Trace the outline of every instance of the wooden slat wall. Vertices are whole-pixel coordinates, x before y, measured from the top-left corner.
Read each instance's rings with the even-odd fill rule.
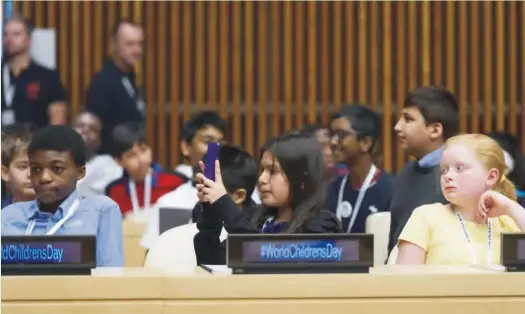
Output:
[[[392,129],[403,105],[403,99],[408,90],[427,84],[444,84],[457,94],[460,104],[460,127],[463,132],[484,132],[492,130],[507,130],[515,134],[523,134],[525,119],[525,60],[525,3],[521,2],[334,2],[232,2],[72,1],[14,1],[13,9],[33,20],[37,27],[51,27],[57,30],[57,63],[60,76],[67,89],[73,116],[80,111],[91,76],[100,68],[110,49],[109,36],[117,19],[126,17],[143,24],[146,38],[144,57],[137,67],[139,83],[143,84],[148,105],[147,114],[148,136],[160,161],[167,166],[173,166],[179,162],[178,140],[182,123],[198,110],[207,109],[215,110],[230,121],[230,139],[254,153],[270,137],[312,122],[327,123],[330,114],[344,103],[360,102],[369,105],[380,113],[384,122],[382,154],[385,168],[395,172],[408,160],[397,144]],[[525,148],[525,136],[520,137]]]

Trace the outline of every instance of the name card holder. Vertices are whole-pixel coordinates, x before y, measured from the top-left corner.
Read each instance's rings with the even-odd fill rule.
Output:
[[[501,264],[505,267],[507,272],[525,272],[525,233],[503,233],[501,236]]]
[[[25,235],[23,236],[2,236],[1,250],[2,258],[2,275],[90,275],[92,270],[96,265],[96,236],[40,235]]]
[[[273,274],[296,273],[368,273],[373,264],[374,258],[374,238],[372,234],[229,234],[227,244],[227,266],[232,269],[232,274]]]

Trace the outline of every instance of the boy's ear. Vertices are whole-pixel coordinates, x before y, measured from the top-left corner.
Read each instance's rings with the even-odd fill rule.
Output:
[[[437,140],[443,137],[443,127],[441,123],[432,123],[427,126],[429,128],[430,132],[430,138],[433,140]]]
[[[235,204],[239,206],[240,205],[246,200],[247,194],[246,190],[244,189],[238,189],[231,193],[230,195]]]
[[[360,147],[362,152],[366,153],[367,152],[371,152],[372,147],[373,145],[373,141],[372,137],[368,136],[365,136],[359,140]]]
[[[189,142],[188,144],[186,140],[181,140],[180,145],[181,152],[184,158],[185,159],[189,158],[190,152],[190,147]]]
[[[120,166],[122,167],[123,165],[121,159],[122,158],[117,157],[113,157],[114,161]]]
[[[9,171],[8,167],[7,167],[3,165],[1,167],[1,177],[3,181],[8,182],[9,182]]]
[[[86,167],[84,166],[82,166],[77,168],[77,181],[83,179],[85,176],[86,171]]]

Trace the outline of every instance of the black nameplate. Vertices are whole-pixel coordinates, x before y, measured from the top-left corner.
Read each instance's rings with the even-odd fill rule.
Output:
[[[525,272],[525,233],[503,233],[501,236],[501,262],[504,267],[509,271],[516,271]]]
[[[78,275],[82,274],[89,275],[96,264],[96,240],[95,236],[67,236],[65,235],[41,236],[27,235],[29,236],[2,236],[1,250],[2,258],[2,275]]]
[[[372,234],[253,234],[241,235],[229,234],[227,244],[227,265],[234,273],[321,273],[362,272],[368,272],[369,267],[373,266],[374,239]]]

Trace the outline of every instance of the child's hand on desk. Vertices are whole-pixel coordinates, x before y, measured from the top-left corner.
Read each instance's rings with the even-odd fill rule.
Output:
[[[491,218],[498,217],[504,215],[508,215],[509,208],[512,204],[512,200],[502,194],[492,190],[484,192],[480,198],[478,205],[478,209],[475,217],[479,220],[486,221],[487,218]]]
[[[215,182],[205,177],[203,173],[199,173],[197,175],[197,179],[199,183],[197,185],[197,195],[201,203],[208,203],[213,204],[217,200],[227,193],[222,181],[221,171],[220,168],[220,164],[217,159],[215,162]],[[200,168],[204,173],[204,163],[199,161]]]

